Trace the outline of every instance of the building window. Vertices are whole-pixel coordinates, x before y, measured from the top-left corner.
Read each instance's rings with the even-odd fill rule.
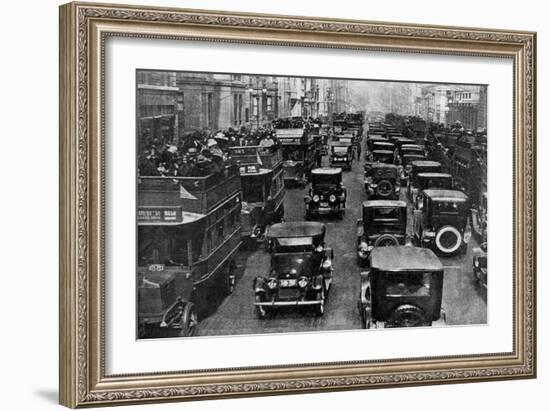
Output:
[[[249,108],[247,108],[249,107],[245,108],[245,122],[249,122],[250,121],[250,117]]]
[[[272,98],[273,97],[269,96],[267,98],[267,111],[272,111]]]
[[[253,114],[254,116],[258,116],[259,112],[258,110],[259,106],[259,97],[254,97],[253,100]]]
[[[212,93],[208,93],[207,96],[207,122],[208,126],[212,126],[213,118],[213,95]]]

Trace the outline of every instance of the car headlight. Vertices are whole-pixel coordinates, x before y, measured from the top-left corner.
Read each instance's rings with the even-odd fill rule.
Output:
[[[368,251],[369,247],[367,242],[362,241],[359,245],[358,249],[359,251],[364,253]]]
[[[300,288],[304,288],[306,287],[308,283],[308,279],[305,277],[301,277],[298,281],[297,283]]]
[[[315,202],[319,202],[320,199],[319,195],[315,194],[313,197],[313,201]]]
[[[267,284],[268,288],[271,289],[275,289],[277,286],[277,279],[272,277],[268,279]]]
[[[333,203],[336,202],[336,196],[333,194],[332,193],[329,197],[329,201]]]

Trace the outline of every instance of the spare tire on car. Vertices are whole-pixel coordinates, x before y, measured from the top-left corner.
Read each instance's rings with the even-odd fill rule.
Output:
[[[396,308],[389,317],[387,322],[393,326],[404,327],[415,327],[424,325],[426,323],[424,314],[423,310],[416,306],[408,304],[404,304]]]
[[[459,251],[463,241],[462,235],[458,229],[452,226],[448,225],[440,228],[437,232],[435,238],[435,244],[438,251],[445,255],[452,255]]]
[[[397,238],[393,235],[389,234],[382,234],[376,239],[374,243],[374,247],[375,247],[399,246],[399,242]]]
[[[376,194],[381,197],[387,197],[391,196],[394,188],[393,189],[393,185],[390,180],[382,179],[384,180],[380,180],[377,184],[376,190]]]

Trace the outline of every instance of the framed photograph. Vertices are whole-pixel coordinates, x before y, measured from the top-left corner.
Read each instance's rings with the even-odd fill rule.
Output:
[[[150,402],[191,400],[527,378],[536,377],[536,184],[536,35],[532,32],[451,27],[85,3],[69,3],[60,8],[60,403],[71,408]]]

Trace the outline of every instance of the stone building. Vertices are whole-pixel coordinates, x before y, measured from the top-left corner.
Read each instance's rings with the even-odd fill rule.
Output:
[[[486,86],[470,85],[472,86],[457,86],[448,92],[448,103],[447,124],[450,125],[457,121],[461,122],[464,128],[474,130],[478,128],[486,128],[487,116],[487,101]]]
[[[168,72],[141,70],[136,73],[137,91],[137,120],[136,125],[138,138],[137,143],[140,151],[150,143],[170,143],[176,141],[184,126],[183,96],[176,84],[176,73]]]
[[[220,129],[235,128],[245,125],[250,121],[250,101],[248,91],[248,77],[239,75],[203,73],[178,72],[176,83],[183,96],[184,120],[184,130],[195,130],[199,129],[213,131]]]

